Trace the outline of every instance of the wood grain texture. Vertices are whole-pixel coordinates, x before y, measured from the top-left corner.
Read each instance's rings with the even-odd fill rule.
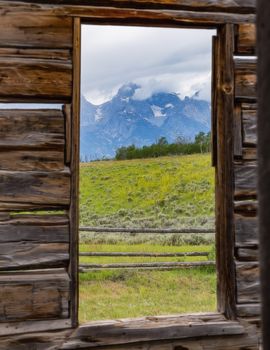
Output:
[[[217,130],[218,140],[216,176],[216,185],[215,189],[216,195],[216,256],[218,287],[217,293],[218,305],[218,311],[222,312],[230,319],[234,319],[236,314],[235,305],[235,278],[233,249],[234,245],[233,218],[233,134],[234,92],[234,70],[233,59],[234,37],[234,26],[228,24],[219,29],[219,52],[217,58],[218,62],[217,83],[218,92],[217,111]]]
[[[256,196],[257,192],[257,164],[254,162],[242,162],[244,163],[238,162],[240,163],[235,163],[234,167],[235,189],[235,196],[238,197],[249,197]]]
[[[58,267],[62,267],[67,266],[69,259],[69,244],[65,243],[43,243],[21,242],[11,243],[1,243],[0,248],[0,270],[5,271],[13,270],[32,269],[47,268]]]
[[[30,171],[26,172],[4,171],[0,171],[0,209],[2,206],[2,202],[13,204],[13,208],[21,209],[20,203],[26,208],[32,206],[32,204],[42,207],[46,207],[51,205],[60,206],[69,205],[70,201],[70,173],[68,169],[63,171],[41,172],[34,172]]]
[[[63,111],[65,118],[65,164],[70,164],[71,160],[71,149],[72,147],[71,142],[72,144],[71,135],[71,122],[72,114],[71,105],[64,105],[63,107]]]
[[[4,212],[0,212],[0,221],[6,221],[10,219],[10,213]]]
[[[242,137],[242,124],[241,111],[241,107],[239,104],[235,106],[234,113],[234,156],[239,157],[243,156],[242,155],[243,150]]]
[[[4,150],[0,150],[0,170],[16,171],[20,168],[20,171],[51,171],[64,170],[65,167],[64,162],[64,154],[63,150],[45,149],[46,150],[38,149],[22,149],[24,150],[12,149],[14,147],[7,149],[6,146]]]
[[[197,0],[195,6],[187,0],[185,0],[185,6],[178,6],[182,11],[175,11],[169,6],[167,1],[159,4],[160,9],[155,9],[149,6],[152,2],[151,0],[141,8],[134,9],[133,2],[125,1],[131,6],[119,7],[112,5],[107,7],[95,6],[89,5],[89,1],[86,5],[62,5],[56,6],[54,1],[47,5],[38,3],[30,4],[25,2],[17,2],[11,3],[7,1],[0,1],[0,13],[10,12],[14,15],[20,16],[25,14],[35,16],[69,16],[85,18],[92,23],[113,24],[141,25],[162,26],[169,26],[190,25],[195,22],[196,26],[207,27],[227,23],[255,23],[254,7],[252,11],[249,10],[244,13],[239,13],[246,7],[236,5],[235,1],[233,2],[238,11],[232,12],[225,12],[221,7],[220,11],[211,11],[209,6],[209,12],[205,6],[210,1],[206,0],[204,3]],[[229,1],[223,0],[224,9]],[[205,11],[201,11],[204,5]],[[96,5],[99,5],[100,3],[96,1]],[[217,4],[215,1],[211,4]]]
[[[0,221],[0,270],[8,270],[32,268],[56,267],[67,266],[69,258],[69,224],[67,216],[63,215],[15,215],[4,221]]]
[[[201,11],[221,12],[238,13],[255,13],[256,5],[255,0],[196,0],[191,2],[188,0],[120,0],[91,0],[91,6],[101,6],[129,8],[151,8],[156,9],[165,8],[182,10]],[[39,3],[50,4],[61,4],[78,6],[85,5],[89,5],[89,0],[57,0],[53,1],[47,0],[40,0]],[[31,0],[27,0],[23,2],[30,3],[36,3],[36,1]]]
[[[21,102],[27,101],[36,102],[43,101],[54,102],[62,102],[69,101],[71,97],[71,85],[72,75],[71,64],[57,60],[34,59],[16,58],[6,58],[0,57],[0,79],[1,83],[0,88],[0,101]]]
[[[130,344],[125,345],[103,346],[95,345],[97,346],[91,349],[106,350],[110,349],[119,350],[245,350],[258,350],[258,337],[253,327],[245,325],[245,334],[241,335],[219,336],[203,337],[194,339],[168,340]],[[12,348],[12,350],[27,350],[31,349],[40,350],[58,350],[67,342],[70,335],[70,330],[63,330],[65,331],[51,332],[22,334],[11,336],[5,336],[0,338],[0,350],[4,350]],[[38,321],[40,323],[47,321]],[[75,345],[73,349],[75,350]]]
[[[257,96],[256,87],[257,82],[256,67],[256,60],[245,59],[241,59],[237,58],[239,59],[235,59],[235,94],[237,99],[246,100],[256,101]]]
[[[258,201],[254,199],[249,199],[251,200],[238,200],[234,201],[234,210],[236,213],[240,213],[246,215],[250,212],[251,216],[255,216],[257,212],[258,208]]]
[[[239,214],[235,214],[235,239],[236,245],[237,247],[256,246],[258,245],[258,220],[257,216],[247,216]]]
[[[50,14],[44,14],[38,10],[38,6],[29,6],[22,8],[19,3],[16,7],[16,1],[12,4],[5,2],[0,2],[0,9],[1,26],[0,47],[13,47],[18,48],[25,47],[57,49],[62,48],[72,48],[72,19],[68,17],[58,16],[54,15],[52,10]]]
[[[219,41],[217,36],[213,36],[212,39],[212,63],[211,86],[211,139],[211,156],[212,166],[215,167],[217,166],[217,104],[218,96],[217,85],[218,63],[218,59]]]
[[[15,58],[22,57],[20,58],[41,59],[59,60],[71,63],[71,50],[69,49],[49,49],[35,48],[31,49],[27,48],[21,48],[17,47],[13,48],[6,48],[0,47],[0,57],[6,57]]]
[[[239,26],[238,24],[236,43],[236,55],[243,54],[254,55],[256,51],[256,25],[254,24],[240,24]]]
[[[0,221],[0,270],[9,270],[30,268],[57,267],[66,266],[69,259],[69,228],[67,216],[61,215],[54,216],[52,215],[15,215],[5,221]]]
[[[64,137],[64,116],[62,110],[55,110],[51,109],[47,110],[19,110],[0,110],[0,149],[6,148],[10,150],[12,148],[32,149],[41,148],[61,149],[64,151],[65,138]]]
[[[163,317],[149,317],[136,319],[124,320],[92,322],[87,325],[80,326],[63,346],[61,349],[65,350],[78,348],[83,349],[95,348],[97,345],[100,346],[135,343],[136,342],[146,342],[158,340],[189,338],[203,336],[210,336],[230,334],[231,335],[243,334],[244,330],[243,326],[237,322],[229,321],[219,314],[192,314],[194,315]]]
[[[258,248],[238,248],[237,251],[236,256],[239,261],[258,261],[259,256],[259,252]]]
[[[242,158],[243,160],[252,161],[257,160],[257,148],[253,148],[245,147],[243,149],[243,153]]]
[[[260,292],[259,269],[259,262],[237,262],[236,265],[237,292],[237,301],[239,304],[246,303],[260,302]]]
[[[27,332],[23,334],[9,336],[5,336],[0,338],[0,350],[12,349],[13,350],[59,350],[59,349],[65,341],[69,334],[71,330],[54,331],[54,332],[46,330],[45,332],[40,332],[32,333],[24,326]],[[41,322],[44,323],[49,321],[35,321],[35,323]],[[50,322],[56,326],[56,321]],[[58,321],[59,323],[63,323]]]
[[[1,322],[0,333],[0,347],[2,343],[1,341],[6,337],[12,341],[12,339],[16,339],[16,334],[23,335],[31,335],[31,333],[37,334],[38,332],[42,332],[46,334],[46,332],[58,330],[66,329],[71,329],[71,322],[69,318],[65,319],[61,319],[53,320],[55,319],[45,320],[30,320],[15,322]],[[29,343],[23,344],[21,345],[25,346],[22,350],[29,350]],[[47,348],[41,347],[42,350],[48,350]],[[54,350],[58,350],[58,348],[53,348]],[[38,344],[38,346],[42,346],[42,344]]]
[[[244,146],[252,146],[256,147],[257,143],[257,111],[256,109],[250,110],[243,109],[242,113],[243,125],[243,142]]]
[[[71,117],[71,126],[70,124],[71,132],[70,158],[71,180],[71,199],[69,211],[70,225],[70,243],[72,248],[70,258],[69,271],[71,278],[71,295],[72,299],[71,308],[71,318],[73,327],[78,327],[79,291],[79,280],[78,276],[79,270],[79,211],[79,189],[80,145],[80,100],[81,96],[80,88],[81,84],[80,80],[81,72],[81,22],[80,18],[75,18],[73,22],[73,77],[74,75],[73,84],[73,96],[71,110],[72,114]]]
[[[48,243],[69,243],[69,221],[67,215],[40,215],[24,214],[22,215],[11,215],[8,220],[2,221],[0,223],[0,243],[17,242]]]
[[[32,320],[45,319],[68,318],[69,312],[69,278],[65,270],[45,270],[47,271],[29,272],[21,273],[17,272],[6,274],[0,274],[0,322]]]
[[[256,317],[260,315],[261,311],[261,305],[258,303],[255,303],[251,304],[238,304],[237,307],[237,313],[239,317]]]

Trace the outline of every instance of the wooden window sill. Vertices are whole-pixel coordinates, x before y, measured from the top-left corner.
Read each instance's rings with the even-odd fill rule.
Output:
[[[92,322],[79,326],[69,338],[61,349],[87,348],[110,345],[117,345],[149,341],[162,340],[182,339],[187,338],[226,335],[237,335],[245,333],[244,327],[238,321],[229,321],[221,313],[200,313],[196,314],[191,314],[167,316],[148,317],[129,319],[124,319],[109,321],[98,321]]]

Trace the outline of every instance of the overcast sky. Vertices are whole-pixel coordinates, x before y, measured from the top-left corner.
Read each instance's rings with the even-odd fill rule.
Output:
[[[181,98],[193,95],[200,90],[200,98],[210,100],[211,70],[211,51],[212,37],[216,32],[208,30],[180,29],[154,28],[108,26],[85,25],[82,28],[82,92],[91,103],[100,104],[111,98],[124,83],[135,82],[142,87],[136,91],[135,99],[142,99],[148,97],[154,92],[163,91],[179,93]]]

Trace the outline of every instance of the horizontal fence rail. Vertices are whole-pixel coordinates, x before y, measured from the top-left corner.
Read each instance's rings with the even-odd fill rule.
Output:
[[[168,228],[118,228],[112,227],[114,228],[106,227],[89,227],[83,226],[79,228],[79,231],[84,232],[110,233],[148,233],[157,234],[155,233],[162,234],[166,234],[170,233],[175,234],[190,234],[194,233],[199,234],[215,234],[215,229],[193,228],[184,228],[180,229]]]
[[[125,263],[103,264],[80,264],[79,268],[80,272],[86,272],[90,270],[94,270],[115,269],[159,269],[157,270],[164,269],[187,268],[199,267],[206,266],[215,266],[215,262],[213,261],[203,261],[201,262],[170,262],[148,263]]]
[[[209,252],[186,252],[166,253],[167,252],[161,253],[157,253],[137,252],[81,252],[80,251],[79,256],[92,257],[183,257],[190,256],[192,257],[203,256],[207,257],[209,254]]]
[[[196,262],[154,262],[132,263],[108,263],[104,264],[84,263],[80,263],[79,268],[79,272],[84,272],[98,270],[120,269],[157,270],[169,270],[179,268],[190,268],[208,266],[215,266],[215,261],[198,261]],[[83,232],[108,233],[135,233],[165,234],[215,234],[215,229],[195,228],[135,228],[99,227],[81,226],[78,231]],[[197,257],[209,257],[210,252],[135,252],[80,252],[79,257]]]

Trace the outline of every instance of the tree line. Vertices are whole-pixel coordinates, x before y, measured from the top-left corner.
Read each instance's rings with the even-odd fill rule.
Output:
[[[115,159],[118,160],[126,160],[133,159],[150,158],[163,156],[174,155],[181,155],[201,153],[205,153],[210,152],[211,144],[211,135],[209,131],[209,133],[199,132],[195,137],[194,142],[187,142],[184,138],[178,137],[174,143],[169,143],[165,137],[161,137],[157,142],[152,144],[148,146],[138,147],[132,145],[125,147],[124,146],[117,149]]]

